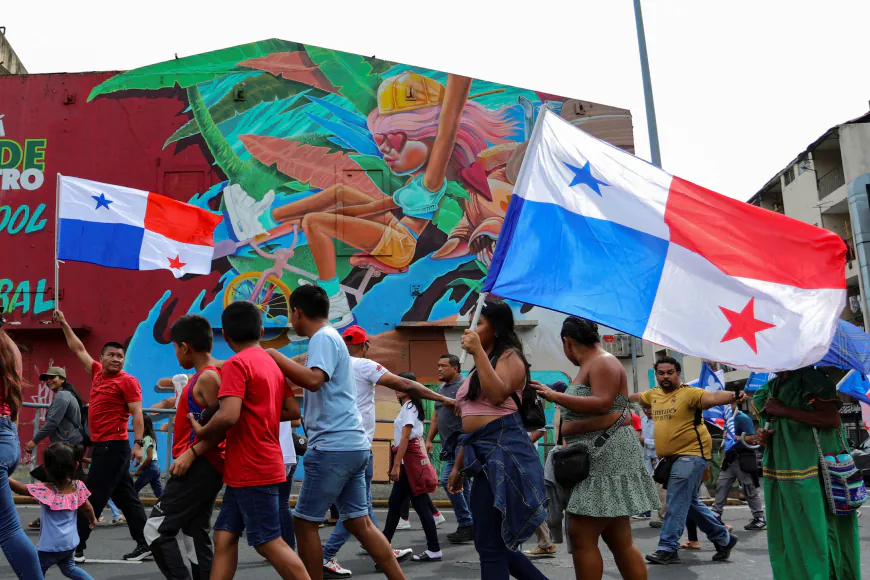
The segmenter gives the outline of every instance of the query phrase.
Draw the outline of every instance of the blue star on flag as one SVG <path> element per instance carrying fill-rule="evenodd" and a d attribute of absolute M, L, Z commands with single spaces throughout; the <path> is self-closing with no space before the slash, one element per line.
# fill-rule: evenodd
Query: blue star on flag
<path fill-rule="evenodd" d="M 96 201 L 96 205 L 95 210 L 97 210 L 101 207 L 105 207 L 108 211 L 109 207 L 109 204 L 113 203 L 113 201 L 106 198 L 105 193 L 100 193 L 99 197 L 95 195 L 90 196 Z"/>
<path fill-rule="evenodd" d="M 583 167 L 579 168 L 568 163 L 564 162 L 566 166 L 574 172 L 574 176 L 569 186 L 572 187 L 579 184 L 583 184 L 600 196 L 602 196 L 599 185 L 609 185 L 609 184 L 596 178 L 592 175 L 590 163 L 587 161 Z"/>

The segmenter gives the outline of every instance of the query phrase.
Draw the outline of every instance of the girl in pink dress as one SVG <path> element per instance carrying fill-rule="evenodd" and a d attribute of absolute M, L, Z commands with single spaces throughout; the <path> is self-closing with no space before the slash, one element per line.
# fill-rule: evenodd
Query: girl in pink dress
<path fill-rule="evenodd" d="M 52 565 L 57 565 L 64 576 L 78 580 L 92 580 L 91 576 L 74 564 L 73 553 L 79 542 L 79 536 L 77 530 L 77 513 L 80 509 L 86 516 L 92 529 L 96 524 L 96 517 L 93 508 L 87 498 L 91 495 L 82 481 L 73 478 L 78 464 L 75 450 L 69 444 L 58 442 L 52 444 L 44 453 L 44 467 L 47 474 L 46 483 L 25 484 L 9 479 L 10 488 L 17 494 L 33 497 L 40 505 L 41 529 L 37 548 L 39 560 L 43 575 Z"/>

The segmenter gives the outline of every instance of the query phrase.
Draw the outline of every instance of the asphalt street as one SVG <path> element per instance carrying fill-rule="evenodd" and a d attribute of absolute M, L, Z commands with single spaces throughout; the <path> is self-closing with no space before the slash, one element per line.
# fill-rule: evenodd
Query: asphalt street
<path fill-rule="evenodd" d="M 766 532 L 744 532 L 741 527 L 750 520 L 749 510 L 744 506 L 727 507 L 724 520 L 735 526 L 740 542 L 728 563 L 717 563 L 710 561 L 714 552 L 711 544 L 702 537 L 703 551 L 682 553 L 683 564 L 661 567 L 651 566 L 649 578 L 673 580 L 692 579 L 714 580 L 721 579 L 744 579 L 763 580 L 772 578 L 767 551 Z M 479 564 L 472 544 L 450 545 L 444 536 L 455 529 L 455 519 L 450 511 L 442 510 L 448 521 L 439 528 L 444 556 L 443 562 L 426 564 L 403 563 L 403 567 L 409 579 L 479 579 Z M 114 527 L 101 525 L 92 534 L 86 556 L 93 560 L 118 560 L 134 547 L 125 526 Z M 127 580 L 158 580 L 162 578 L 154 563 L 147 560 L 142 563 L 87 563 L 83 565 L 89 574 L 97 580 L 123 578 Z M 240 551 L 240 562 L 236 578 L 253 579 L 278 578 L 277 574 L 243 540 Z M 360 547 L 354 539 L 340 551 L 338 559 L 343 566 L 353 571 L 353 578 L 377 578 L 383 576 L 374 570 L 371 560 L 360 552 Z M 536 560 L 542 572 L 552 580 L 574 579 L 573 565 L 564 545 L 560 545 L 557 557 Z M 409 547 L 419 551 L 425 548 L 424 535 L 415 514 L 411 513 L 412 530 L 397 532 L 393 543 L 395 547 Z M 644 554 L 655 550 L 659 531 L 649 527 L 647 521 L 635 521 L 633 525 L 635 541 Z M 862 553 L 870 555 L 870 520 L 863 517 L 860 521 Z M 602 543 L 602 551 L 605 561 L 605 578 L 620 578 L 612 557 Z M 18 509 L 23 523 L 38 516 L 38 508 L 26 506 Z M 3 558 L 0 567 L 0 579 L 16 578 Z M 46 578 L 63 578 L 55 567 L 47 574 Z M 322 528 L 321 536 L 326 539 L 332 528 Z M 28 535 L 36 542 L 37 532 L 28 530 Z M 870 570 L 870 561 L 864 558 L 864 570 Z M 378 518 L 385 518 L 385 511 L 378 510 Z"/>

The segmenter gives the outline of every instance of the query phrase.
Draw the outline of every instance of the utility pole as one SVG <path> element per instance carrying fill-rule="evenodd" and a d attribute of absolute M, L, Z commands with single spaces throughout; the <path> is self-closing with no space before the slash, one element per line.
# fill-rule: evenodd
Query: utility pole
<path fill-rule="evenodd" d="M 633 0 L 642 75 L 650 148 L 651 162 L 657 167 L 661 168 L 661 159 L 653 94 L 645 35 L 641 5 L 640 0 Z M 637 393 L 637 380 L 636 344 L 637 338 L 632 337 L 632 361 L 635 389 Z M 682 353 L 672 352 L 674 357 L 682 367 L 683 358 Z"/>

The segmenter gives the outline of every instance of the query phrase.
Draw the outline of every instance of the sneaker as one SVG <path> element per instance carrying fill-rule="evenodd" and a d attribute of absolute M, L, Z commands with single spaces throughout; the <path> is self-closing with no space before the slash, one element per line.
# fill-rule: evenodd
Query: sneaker
<path fill-rule="evenodd" d="M 141 561 L 147 558 L 151 555 L 151 551 L 149 547 L 144 544 L 140 544 L 130 553 L 124 555 L 122 559 L 129 561 Z"/>
<path fill-rule="evenodd" d="M 84 563 L 86 560 L 82 549 L 76 549 L 74 553 L 74 562 L 79 563 Z"/>
<path fill-rule="evenodd" d="M 754 518 L 748 525 L 744 526 L 744 530 L 751 531 L 761 531 L 766 529 L 766 522 L 765 518 L 761 517 L 762 518 Z"/>
<path fill-rule="evenodd" d="M 407 548 L 409 549 L 393 549 L 393 552 L 398 562 L 402 562 L 408 559 L 413 553 L 413 549 Z"/>
<path fill-rule="evenodd" d="M 660 527 L 661 529 L 663 524 L 661 520 L 657 520 L 659 521 L 650 521 L 649 523 L 649 527 L 659 529 Z"/>
<path fill-rule="evenodd" d="M 731 533 L 729 542 L 726 546 L 715 545 L 716 552 L 711 559 L 714 561 L 724 561 L 728 559 L 732 550 L 738 542 L 738 538 Z"/>
<path fill-rule="evenodd" d="M 323 565 L 323 579 L 348 578 L 352 576 L 352 571 L 345 569 L 333 558 Z"/>
<path fill-rule="evenodd" d="M 633 520 L 643 520 L 650 519 L 651 515 L 648 513 L 644 513 L 642 514 L 632 515 L 631 518 Z"/>
<path fill-rule="evenodd" d="M 556 544 L 554 544 L 546 548 L 543 548 L 537 545 L 534 549 L 528 550 L 524 550 L 523 553 L 530 558 L 555 557 L 557 550 Z"/>
<path fill-rule="evenodd" d="M 396 528 L 396 530 L 406 530 L 411 529 L 411 525 L 408 519 L 406 519 L 400 518 L 400 520 Z"/>
<path fill-rule="evenodd" d="M 439 512 L 434 513 L 433 515 L 436 526 L 436 527 L 440 527 L 440 525 L 446 522 L 446 518 Z"/>
<path fill-rule="evenodd" d="M 473 528 L 470 526 L 459 526 L 455 532 L 446 535 L 449 542 L 458 544 L 473 541 Z"/>
<path fill-rule="evenodd" d="M 350 324 L 353 320 L 353 314 L 350 308 L 346 293 L 342 290 L 337 294 L 329 298 L 330 303 L 328 316 L 330 325 L 336 328 L 341 328 Z"/>
<path fill-rule="evenodd" d="M 678 553 L 675 551 L 659 550 L 651 554 L 646 555 L 646 560 L 654 564 L 664 565 L 675 564 L 680 564 L 682 563 Z"/>

